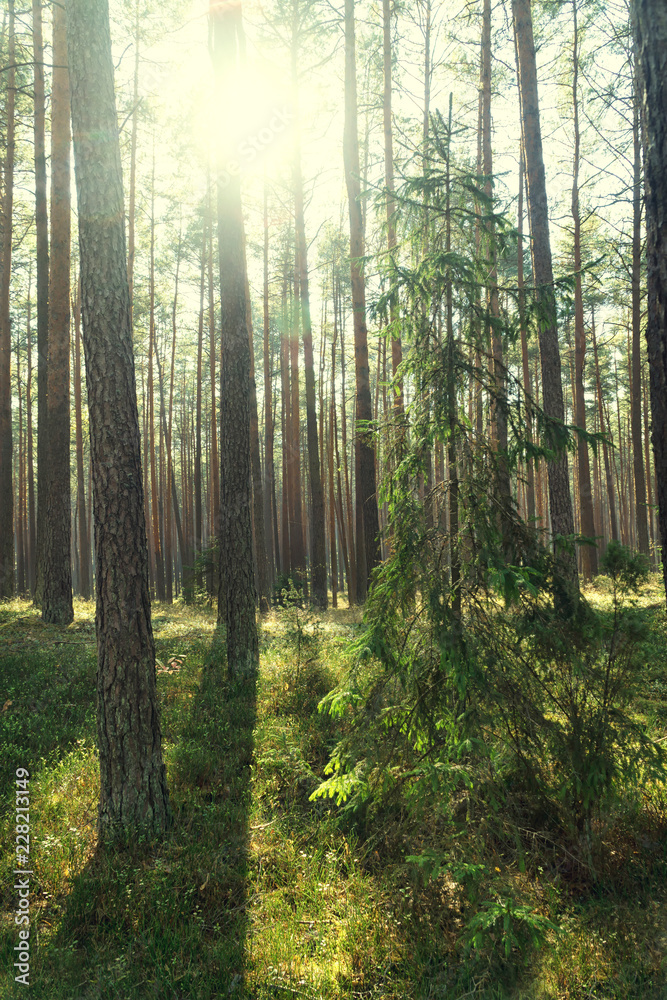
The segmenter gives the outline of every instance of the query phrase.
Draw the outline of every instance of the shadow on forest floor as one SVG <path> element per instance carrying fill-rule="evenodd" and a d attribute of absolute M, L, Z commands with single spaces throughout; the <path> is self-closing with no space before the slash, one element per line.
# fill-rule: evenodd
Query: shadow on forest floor
<path fill-rule="evenodd" d="M 80 739 L 57 755 L 58 731 L 51 755 L 31 777 L 32 878 L 30 996 L 52 1000 L 215 997 L 241 992 L 248 920 L 247 880 L 251 766 L 256 709 L 256 678 L 238 684 L 227 680 L 220 636 L 210 643 L 211 622 L 162 620 L 157 618 L 156 638 L 164 746 L 174 824 L 164 843 L 154 846 L 135 844 L 126 850 L 104 851 L 96 847 L 95 828 L 98 787 L 97 760 L 92 739 Z M 13 982 L 13 950 L 18 938 L 12 912 L 16 905 L 11 874 L 13 839 L 8 817 L 3 826 L 3 916 L 0 928 L 0 997 L 25 996 L 25 987 Z M 94 715 L 94 679 L 87 696 Z"/>
<path fill-rule="evenodd" d="M 154 617 L 162 725 L 174 826 L 161 846 L 106 853 L 95 850 L 98 773 L 94 736 L 94 631 L 83 651 L 40 629 L 21 608 L 13 649 L 0 638 L 0 676 L 15 685 L 13 703 L 0 717 L 0 738 L 12 753 L 1 761 L 11 779 L 21 753 L 31 752 L 35 761 L 31 785 L 31 995 L 42 1000 L 214 1000 L 282 1000 L 301 996 L 314 1000 L 463 998 L 534 1000 L 655 1000 L 667 996 L 666 799 L 644 802 L 639 814 L 622 808 L 604 837 L 610 870 L 594 884 L 563 854 L 562 843 L 526 836 L 522 842 L 493 835 L 497 817 L 482 815 L 442 828 L 433 817 L 418 829 L 408 822 L 402 803 L 352 816 L 325 800 L 310 801 L 346 721 L 318 711 L 319 700 L 346 675 L 346 650 L 360 623 L 357 609 L 313 615 L 303 609 L 279 610 L 264 618 L 260 675 L 250 683 L 234 685 L 225 677 L 224 652 L 211 610 L 156 606 Z M 562 928 L 538 949 L 514 949 L 506 961 L 492 928 L 486 939 L 488 958 L 469 956 L 461 945 L 467 919 L 491 902 L 508 898 L 554 920 Z M 14 984 L 14 814 L 0 818 L 0 872 L 4 913 L 0 914 L 0 999 L 25 996 L 25 988 Z M 427 847 L 434 841 L 485 874 L 471 897 L 446 874 L 426 884 L 406 857 Z M 650 652 L 654 668 L 638 709 L 651 729 L 665 725 L 667 627 L 656 610 Z M 25 722 L 20 715 L 36 699 L 39 709 Z M 54 682 L 61 670 L 74 687 Z M 602 585 L 597 599 L 602 607 L 606 599 Z"/>

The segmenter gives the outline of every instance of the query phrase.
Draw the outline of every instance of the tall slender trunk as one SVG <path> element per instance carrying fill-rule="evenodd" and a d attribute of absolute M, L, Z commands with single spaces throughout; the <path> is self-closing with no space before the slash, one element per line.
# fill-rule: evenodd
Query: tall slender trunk
<path fill-rule="evenodd" d="M 641 345 L 641 291 L 642 237 L 641 231 L 642 197 L 640 115 L 640 99 L 636 65 L 635 67 L 633 104 L 633 229 L 632 252 L 632 338 L 631 361 L 630 398 L 635 494 L 636 519 L 639 551 L 648 555 L 649 545 L 647 494 L 642 448 L 642 436 Z"/>
<path fill-rule="evenodd" d="M 610 521 L 611 540 L 618 541 L 619 537 L 611 467 L 607 442 L 603 442 L 603 452 Z M 593 310 L 591 318 L 591 336 L 593 345 L 596 379 L 597 398 L 600 427 L 601 432 L 605 433 L 606 429 L 599 363 L 598 349 L 595 328 L 595 315 Z"/>
<path fill-rule="evenodd" d="M 274 501 L 275 484 L 273 402 L 272 358 L 270 348 L 269 273 L 269 231 L 268 208 L 268 187 L 265 179 L 264 188 L 264 198 L 263 285 L 263 359 L 264 393 L 265 470 L 264 483 L 264 516 L 267 553 L 271 579 L 273 579 L 275 568 L 280 566 L 277 523 L 274 530 L 274 520 L 276 516 Z"/>
<path fill-rule="evenodd" d="M 346 370 L 344 334 L 344 325 L 342 315 L 339 315 L 339 327 L 341 343 L 341 389 L 342 393 L 341 406 L 341 439 L 343 455 L 345 486 L 345 495 L 347 518 L 347 548 L 349 556 L 348 594 L 349 605 L 356 604 L 358 599 L 357 584 L 357 566 L 355 540 L 353 524 L 353 507 L 351 497 L 347 439 L 347 419 Z M 336 341 L 336 334 L 337 328 L 335 324 L 334 331 L 334 346 Z M 340 307 L 341 292 L 339 287 L 338 295 Z M 336 325 L 336 312 L 333 320 Z"/>
<path fill-rule="evenodd" d="M 17 460 L 18 506 L 16 517 L 16 557 L 17 579 L 17 593 L 22 596 L 25 590 L 25 496 L 23 410 L 21 376 L 21 362 L 20 339 L 17 337 L 16 348 L 16 366 L 18 409 L 18 429 L 19 435 Z"/>
<path fill-rule="evenodd" d="M 211 538 L 219 538 L 219 518 L 220 496 L 218 434 L 218 419 L 216 407 L 217 392 L 216 381 L 216 360 L 217 354 L 215 316 L 215 302 L 213 276 L 213 214 L 210 202 L 210 183 L 209 186 L 209 207 L 208 286 L 209 342 L 209 353 L 211 396 L 210 428 L 211 502 L 210 532 Z M 209 587 L 212 591 L 214 574 L 210 574 Z"/>
<path fill-rule="evenodd" d="M 586 431 L 586 415 L 583 377 L 586 351 L 582 281 L 581 222 L 579 200 L 580 138 L 578 88 L 579 60 L 579 43 L 577 13 L 577 0 L 573 0 L 574 35 L 573 50 L 573 105 L 574 151 L 572 202 L 571 206 L 574 228 L 575 313 L 575 421 L 578 427 Z M 585 538 L 595 538 L 595 528 L 588 445 L 586 441 L 579 440 L 577 450 L 577 462 L 581 532 Z M 598 573 L 598 549 L 592 545 L 582 545 L 581 552 L 584 579 L 589 579 Z"/>
<path fill-rule="evenodd" d="M 252 486 L 254 543 L 254 553 L 256 569 L 256 581 L 259 600 L 260 613 L 267 613 L 270 608 L 270 590 L 267 555 L 264 528 L 264 513 L 263 490 L 259 435 L 259 421 L 257 403 L 251 302 L 244 245 L 244 260 L 246 303 L 246 317 L 249 342 L 250 364 L 250 447 Z"/>
<path fill-rule="evenodd" d="M 150 458 L 152 545 L 155 567 L 156 596 L 159 601 L 165 601 L 165 582 L 163 554 L 160 531 L 160 522 L 158 496 L 158 479 L 156 462 L 153 363 L 153 354 L 158 352 L 155 343 L 155 229 L 154 206 L 154 166 L 153 169 L 151 204 L 150 266 L 149 309 L 149 343 L 148 394 L 148 446 Z"/>
<path fill-rule="evenodd" d="M 136 179 L 138 134 L 139 88 L 140 44 L 140 4 L 137 0 L 135 11 L 135 62 L 134 67 L 133 90 L 132 122 L 130 152 L 130 170 L 128 220 L 128 275 L 131 309 L 133 308 L 135 249 Z"/>
<path fill-rule="evenodd" d="M 542 374 L 542 391 L 544 411 L 548 417 L 560 423 L 564 422 L 564 410 L 553 273 L 549 229 L 548 208 L 540 121 L 535 51 L 530 0 L 512 0 L 518 66 L 522 129 L 528 187 L 528 206 L 532 243 L 533 277 L 540 310 L 539 333 Z M 569 482 L 567 453 L 563 449 L 548 463 L 549 503 L 553 538 L 566 592 L 558 597 L 564 609 L 573 609 L 578 597 L 578 576 L 576 555 L 571 545 L 560 541 L 574 536 L 574 521 Z"/>
<path fill-rule="evenodd" d="M 81 306 L 80 287 L 74 305 L 75 337 L 75 363 L 74 380 L 77 480 L 77 502 L 79 529 L 79 536 L 80 576 L 79 583 L 81 595 L 88 601 L 91 596 L 90 561 L 90 542 L 87 529 L 83 443 L 81 381 L 81 329 L 80 314 Z"/>
<path fill-rule="evenodd" d="M 304 210 L 304 200 L 298 106 L 298 41 L 296 12 L 299 6 L 294 2 L 292 49 L 292 79 L 295 113 L 293 174 L 295 210 L 295 232 L 297 252 L 297 267 L 304 357 L 308 458 L 311 503 L 310 514 L 312 601 L 320 610 L 326 610 L 328 603 L 326 561 L 326 537 L 324 500 L 318 438 L 311 312 Z"/>
<path fill-rule="evenodd" d="M 14 567 L 14 505 L 12 463 L 11 356 L 11 333 L 10 298 L 13 222 L 13 200 L 15 145 L 15 31 L 14 0 L 8 0 L 8 65 L 6 83 L 6 144 L 3 167 L 4 189 L 1 194 L 2 222 L 0 273 L 0 599 L 12 597 L 15 588 Z"/>
<path fill-rule="evenodd" d="M 250 452 L 250 377 L 251 363 L 247 323 L 246 279 L 244 263 L 244 232 L 240 180 L 236 175 L 226 186 L 220 176 L 217 191 L 218 238 L 222 313 L 221 372 L 221 429 L 220 580 L 218 603 L 218 621 L 226 627 L 228 671 L 234 676 L 243 676 L 257 669 L 259 653 L 255 608 L 256 601 L 252 541 L 252 498 Z M 240 5 L 220 4 L 211 0 L 209 11 L 212 33 L 212 57 L 221 111 L 234 104 L 237 73 L 244 46 Z"/>
<path fill-rule="evenodd" d="M 645 179 L 647 282 L 648 292 L 646 337 L 648 350 L 655 479 L 664 578 L 667 582 L 667 442 L 667 255 L 664 250 L 667 245 L 667 120 L 665 114 L 667 103 L 667 9 L 661 0 L 636 0 L 632 7 L 635 41 L 644 115 L 644 163 Z"/>
<path fill-rule="evenodd" d="M 43 564 L 48 484 L 48 428 L 47 405 L 49 262 L 45 125 L 44 51 L 42 27 L 42 0 L 32 0 L 34 60 L 34 141 L 35 187 L 36 271 L 37 312 L 37 506 L 34 595 L 36 604 L 41 604 L 43 587 Z"/>
<path fill-rule="evenodd" d="M 290 535 L 292 572 L 299 578 L 298 586 L 306 587 L 306 560 L 303 533 L 303 500 L 301 466 L 300 399 L 299 360 L 298 334 L 300 319 L 299 301 L 300 297 L 300 285 L 297 273 L 298 264 L 294 272 L 294 293 L 291 301 L 290 318 L 289 358 L 290 377 L 289 442 L 290 522 Z"/>
<path fill-rule="evenodd" d="M 27 581 L 30 594 L 34 594 L 35 578 L 36 538 L 34 480 L 32 392 L 32 342 L 31 319 L 31 286 L 32 270 L 30 266 L 29 272 L 26 337 L 27 341 L 26 415 L 27 427 L 27 477 L 28 499 L 28 540 Z"/>
<path fill-rule="evenodd" d="M 49 295 L 49 344 L 47 398 L 49 460 L 42 607 L 42 617 L 45 622 L 66 625 L 73 620 L 71 549 L 70 446 L 70 214 L 70 105 L 65 6 L 57 3 L 53 9 L 53 69 L 51 115 L 51 249 Z"/>
<path fill-rule="evenodd" d="M 172 334 L 168 414 L 167 425 L 165 437 L 166 457 L 166 489 L 163 494 L 165 510 L 165 567 L 166 599 L 169 604 L 173 602 L 173 581 L 172 506 L 169 500 L 172 489 L 172 481 L 174 480 L 172 439 L 173 423 L 173 410 L 175 367 L 177 320 L 180 268 L 182 248 L 182 230 L 179 224 L 174 292 L 172 307 Z M 191 600 L 192 596 L 191 579 L 190 586 L 184 590 Z M 186 554 L 181 550 L 181 558 L 185 568 Z M 191 578 L 191 569 L 188 574 Z"/>
<path fill-rule="evenodd" d="M 527 329 L 525 310 L 525 295 L 523 245 L 523 200 L 525 173 L 523 147 L 521 147 L 520 154 L 517 233 L 517 289 L 522 361 L 523 388 L 526 399 L 526 435 L 528 443 L 532 443 L 533 434 L 532 393 L 532 384 L 528 352 Z M 536 514 L 535 489 L 535 464 L 529 458 L 526 463 L 526 510 L 528 522 L 534 526 Z"/>
<path fill-rule="evenodd" d="M 290 425 L 289 347 L 287 333 L 288 318 L 287 313 L 287 305 L 286 276 L 283 281 L 282 304 L 282 317 L 280 343 L 280 360 L 281 394 L 282 403 L 281 412 L 282 460 L 282 492 L 281 515 L 282 543 L 282 572 L 288 577 L 292 571 L 292 547 L 290 533 L 290 518 L 291 468 L 289 455 L 290 447 L 289 435 Z"/>
<path fill-rule="evenodd" d="M 496 454 L 497 499 L 500 505 L 500 525 L 504 549 L 509 554 L 509 517 L 512 501 L 509 468 L 507 458 L 508 436 L 506 386 L 506 372 L 503 355 L 502 328 L 499 300 L 495 227 L 491 217 L 486 225 L 487 259 L 487 320 L 490 332 L 492 360 L 493 393 L 491 403 L 491 415 L 492 437 Z M 486 195 L 489 200 L 493 197 L 493 173 L 491 101 L 491 0 L 484 0 L 481 54 L 482 128 L 482 153 Z"/>
<path fill-rule="evenodd" d="M 392 99 L 392 55 L 391 32 L 392 0 L 383 0 L 383 69 L 384 75 L 383 98 L 383 118 L 387 235 L 387 245 L 392 262 L 397 243 L 395 219 L 396 206 L 394 197 L 395 183 L 393 144 Z M 404 412 L 403 387 L 398 373 L 402 360 L 402 344 L 398 324 L 398 312 L 397 303 L 393 298 L 390 304 L 390 321 L 392 364 L 392 372 L 394 380 L 394 414 L 400 418 Z"/>
<path fill-rule="evenodd" d="M 360 191 L 359 147 L 358 143 L 354 0 L 345 0 L 345 128 L 343 149 L 350 222 L 350 247 L 353 320 L 355 344 L 356 408 L 355 447 L 355 486 L 357 513 L 357 600 L 365 600 L 371 572 L 380 563 L 378 506 L 376 491 L 375 454 L 372 433 L 366 428 L 372 419 L 366 316 L 365 284 L 361 259 L 364 254 L 364 243 Z"/>
<path fill-rule="evenodd" d="M 198 331 L 195 432 L 196 436 L 195 453 L 194 488 L 195 518 L 195 556 L 201 556 L 203 541 L 202 468 L 202 385 L 203 363 L 203 342 L 205 295 L 206 266 L 207 252 L 207 232 L 205 222 L 202 229 L 201 266 L 200 271 L 200 301 Z M 202 576 L 200 568 L 197 573 L 196 582 L 199 589 L 202 585 Z"/>

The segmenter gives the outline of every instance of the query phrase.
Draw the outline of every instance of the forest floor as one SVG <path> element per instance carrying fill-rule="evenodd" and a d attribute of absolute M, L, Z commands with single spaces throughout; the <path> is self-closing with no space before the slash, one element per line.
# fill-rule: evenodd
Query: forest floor
<path fill-rule="evenodd" d="M 524 998 L 528 1000 L 651 1000 L 667 996 L 667 790 L 655 782 L 641 800 L 622 801 L 599 834 L 606 860 L 594 877 L 572 859 L 566 845 L 522 830 L 513 851 L 464 821 L 456 834 L 469 862 L 485 866 L 479 900 L 509 898 L 559 925 L 540 945 L 491 937 L 491 947 L 476 954 L 465 948 L 465 922 L 477 909 L 448 875 L 426 885 L 407 857 L 419 849 L 421 836 L 399 812 L 358 821 L 327 800 L 310 801 L 343 724 L 318 710 L 318 702 L 345 675 L 345 649 L 360 627 L 360 611 L 342 608 L 317 617 L 278 610 L 262 621 L 261 668 L 256 683 L 230 684 L 219 664 L 214 613 L 207 607 L 153 605 L 164 744 L 174 824 L 164 844 L 109 853 L 97 849 L 95 828 L 98 787 L 95 717 L 95 644 L 93 604 L 76 601 L 74 622 L 67 630 L 43 624 L 33 606 L 19 601 L 0 606 L 0 999 L 27 995 L 15 981 L 16 912 L 14 782 L 17 767 L 30 771 L 30 996 L 46 1000 L 120 1000 L 194 998 L 388 998 Z M 652 616 L 653 648 L 645 687 L 634 709 L 650 729 L 667 738 L 667 617 L 656 576 L 640 595 Z M 587 594 L 593 602 L 607 600 L 604 586 Z"/>

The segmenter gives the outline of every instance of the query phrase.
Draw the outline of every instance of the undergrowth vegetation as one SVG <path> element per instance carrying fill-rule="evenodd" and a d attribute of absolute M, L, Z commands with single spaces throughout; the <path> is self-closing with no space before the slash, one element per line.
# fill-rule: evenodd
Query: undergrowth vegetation
<path fill-rule="evenodd" d="M 81 602 L 68 630 L 43 625 L 34 609 L 18 602 L 0 607 L 0 710 L 2 922 L 0 926 L 0 997 L 23 996 L 12 969 L 15 942 L 13 773 L 21 765 L 31 772 L 31 996 L 53 1000 L 106 998 L 388 998 L 658 998 L 667 995 L 666 792 L 658 749 L 667 732 L 667 641 L 663 600 L 656 578 L 630 580 L 632 563 L 619 553 L 617 561 L 587 594 L 576 670 L 588 671 L 586 693 L 567 672 L 556 680 L 564 649 L 537 597 L 533 617 L 499 599 L 486 608 L 500 646 L 531 650 L 535 689 L 525 683 L 514 716 L 502 707 L 498 692 L 516 687 L 520 661 L 507 656 L 485 661 L 487 682 L 433 641 L 418 593 L 402 621 L 386 617 L 383 648 L 409 628 L 401 656 L 432 646 L 433 679 L 414 678 L 422 701 L 413 713 L 406 709 L 407 680 L 389 676 L 368 631 L 374 613 L 343 609 L 316 616 L 292 599 L 264 620 L 260 673 L 243 684 L 227 679 L 223 640 L 208 609 L 154 607 L 158 685 L 174 827 L 162 846 L 99 851 L 95 831 L 98 783 L 95 737 L 93 609 Z M 578 778 L 571 762 L 581 749 L 571 733 L 577 719 L 611 727 L 611 735 L 587 745 Z M 612 670 L 616 686 L 604 702 L 604 676 L 613 635 L 619 653 Z M 515 751 L 518 728 L 526 747 L 523 760 Z"/>

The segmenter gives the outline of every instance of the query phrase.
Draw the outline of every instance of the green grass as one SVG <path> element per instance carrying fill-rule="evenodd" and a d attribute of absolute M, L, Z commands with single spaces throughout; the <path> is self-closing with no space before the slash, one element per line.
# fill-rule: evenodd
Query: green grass
<path fill-rule="evenodd" d="M 77 602 L 75 623 L 66 630 L 44 625 L 26 603 L 0 606 L 0 719 L 0 870 L 2 874 L 2 913 L 0 917 L 0 999 L 25 996 L 25 988 L 13 983 L 15 893 L 13 887 L 14 817 L 7 810 L 16 766 L 31 770 L 32 959 L 30 996 L 46 1000 L 119 1000 L 240 997 L 256 1000 L 378 998 L 411 1000 L 515 997 L 524 1000 L 649 1000 L 667 997 L 667 791 L 653 784 L 642 799 L 629 792 L 600 827 L 597 879 L 569 856 L 568 844 L 525 832 L 501 815 L 414 822 L 399 803 L 355 818 L 321 800 L 309 801 L 344 723 L 317 711 L 318 702 L 343 675 L 345 647 L 358 627 L 358 613 L 341 609 L 318 618 L 273 614 L 263 623 L 261 668 L 257 681 L 233 685 L 226 679 L 223 654 L 210 610 L 154 606 L 159 692 L 174 828 L 161 846 L 108 853 L 97 850 L 95 828 L 98 788 L 95 736 L 94 612 L 91 605 Z M 667 687 L 666 619 L 658 582 L 653 579 L 640 598 L 652 625 L 646 649 L 649 675 L 636 711 L 654 733 L 666 731 Z M 535 944 L 518 916 L 507 924 L 516 941 L 505 956 L 507 932 L 502 920 L 491 926 L 476 951 L 466 948 L 466 924 L 486 903 L 501 906 L 509 899 L 560 926 Z M 473 868 L 427 881 L 406 858 L 436 843 Z M 602 608 L 609 597 L 603 580 L 589 596 Z"/>

